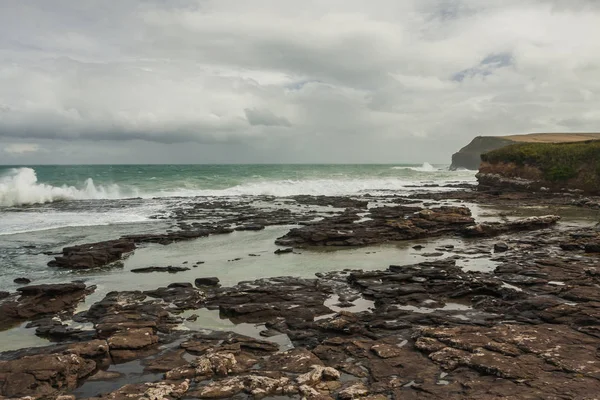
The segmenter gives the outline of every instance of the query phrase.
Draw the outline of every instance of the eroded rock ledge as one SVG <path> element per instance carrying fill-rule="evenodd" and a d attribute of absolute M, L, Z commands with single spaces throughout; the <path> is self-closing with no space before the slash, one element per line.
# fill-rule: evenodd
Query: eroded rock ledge
<path fill-rule="evenodd" d="M 74 335 L 59 345 L 0 354 L 0 396 L 52 399 L 73 394 L 81 398 L 100 394 L 107 399 L 258 398 L 273 396 L 304 397 L 310 399 L 404 399 L 595 398 L 600 391 L 600 359 L 596 351 L 600 343 L 599 253 L 586 251 L 600 244 L 600 233 L 593 229 L 543 230 L 531 232 L 522 231 L 503 237 L 506 251 L 493 257 L 497 265 L 493 273 L 465 272 L 455 263 L 465 251 L 488 257 L 498 239 L 479 239 L 475 248 L 447 250 L 449 258 L 410 265 L 393 265 L 378 271 L 347 270 L 321 274 L 313 279 L 282 277 L 243 282 L 233 287 L 213 287 L 199 290 L 183 283 L 148 291 L 113 292 L 84 312 L 71 317 L 77 321 L 90 324 L 89 336 Z M 210 309 L 237 323 L 261 324 L 261 339 L 232 332 L 181 330 L 184 310 Z M 124 382 L 114 377 L 120 365 L 138 359 L 143 369 L 135 382 Z M 33 287 L 22 292 L 37 295 L 50 292 Z M 55 311 L 54 318 L 69 318 Z"/>

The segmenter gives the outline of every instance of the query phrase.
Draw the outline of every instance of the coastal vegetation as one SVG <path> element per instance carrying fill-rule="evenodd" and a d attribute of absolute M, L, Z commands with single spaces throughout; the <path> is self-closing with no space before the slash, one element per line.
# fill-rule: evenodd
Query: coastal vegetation
<path fill-rule="evenodd" d="M 544 180 L 552 182 L 561 182 L 576 179 L 587 185 L 600 184 L 600 140 L 569 143 L 519 143 L 510 145 L 481 155 L 482 161 L 490 164 L 507 163 L 513 163 L 520 167 L 533 167 L 539 169 Z"/>
<path fill-rule="evenodd" d="M 453 170 L 463 168 L 474 170 L 479 168 L 481 161 L 481 155 L 517 143 L 542 144 L 553 144 L 564 143 L 587 142 L 600 140 L 600 133 L 535 133 L 531 134 L 500 136 L 477 136 L 467 145 L 452 156 L 452 164 L 450 168 Z"/>

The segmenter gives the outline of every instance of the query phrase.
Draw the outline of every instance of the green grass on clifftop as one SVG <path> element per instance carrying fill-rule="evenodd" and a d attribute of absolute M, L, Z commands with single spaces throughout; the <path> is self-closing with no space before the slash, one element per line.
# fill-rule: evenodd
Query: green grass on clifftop
<path fill-rule="evenodd" d="M 546 180 L 553 181 L 564 181 L 578 177 L 581 171 L 585 170 L 600 178 L 600 140 L 573 143 L 520 143 L 511 145 L 481 155 L 481 160 L 492 164 L 501 163 L 512 163 L 522 166 L 531 166 L 539 168 Z"/>

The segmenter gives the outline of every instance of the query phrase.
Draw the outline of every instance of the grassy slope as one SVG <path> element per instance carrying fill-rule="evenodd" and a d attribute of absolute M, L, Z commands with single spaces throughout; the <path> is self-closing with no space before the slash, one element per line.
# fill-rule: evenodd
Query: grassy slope
<path fill-rule="evenodd" d="M 493 164 L 500 163 L 513 163 L 519 166 L 529 166 L 538 168 L 546 180 L 556 182 L 578 179 L 583 185 L 597 185 L 600 180 L 600 140 L 594 141 L 585 141 L 562 143 L 546 143 L 534 142 L 513 144 L 482 155 L 482 161 Z"/>

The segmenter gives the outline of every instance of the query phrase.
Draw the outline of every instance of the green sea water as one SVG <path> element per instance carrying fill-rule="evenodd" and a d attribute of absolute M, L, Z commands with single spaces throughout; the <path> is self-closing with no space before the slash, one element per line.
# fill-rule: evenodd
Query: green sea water
<path fill-rule="evenodd" d="M 116 199 L 132 197 L 207 196 L 267 195 L 283 196 L 299 194 L 330 195 L 350 194 L 381 190 L 399 190 L 415 184 L 472 181 L 474 173 L 470 171 L 448 171 L 447 166 L 425 164 L 419 165 L 104 165 L 0 167 L 0 206 L 16 206 L 26 204 L 46 203 L 61 200 Z"/>

